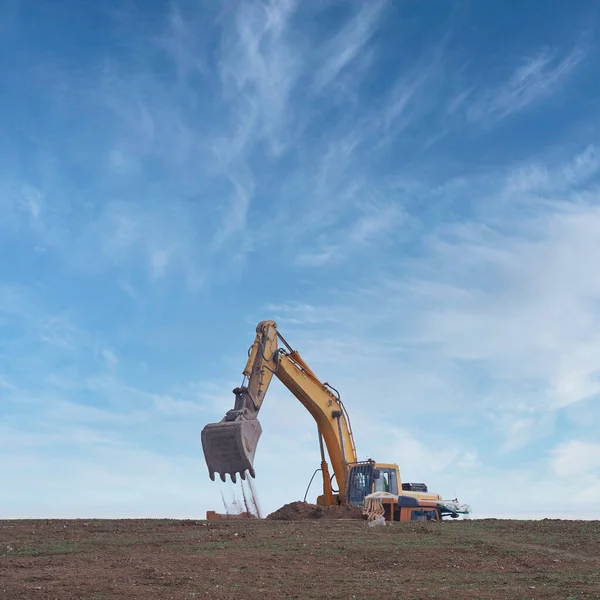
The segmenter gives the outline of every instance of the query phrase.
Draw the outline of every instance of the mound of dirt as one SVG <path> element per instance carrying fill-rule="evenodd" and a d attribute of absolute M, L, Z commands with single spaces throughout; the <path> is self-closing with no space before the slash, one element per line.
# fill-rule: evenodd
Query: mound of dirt
<path fill-rule="evenodd" d="M 364 519 L 361 509 L 358 507 L 346 505 L 336 506 L 320 506 L 301 501 L 297 501 L 285 505 L 267 516 L 268 519 L 289 521 L 311 519 Z"/>

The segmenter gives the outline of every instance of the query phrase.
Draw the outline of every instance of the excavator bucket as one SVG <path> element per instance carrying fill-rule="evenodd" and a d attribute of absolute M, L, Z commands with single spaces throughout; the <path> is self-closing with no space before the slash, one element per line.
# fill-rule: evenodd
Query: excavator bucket
<path fill-rule="evenodd" d="M 235 483 L 238 472 L 243 480 L 247 470 L 254 479 L 255 475 L 253 464 L 255 452 L 262 430 L 258 419 L 241 419 L 209 424 L 204 427 L 201 433 L 202 446 L 210 477 L 214 481 L 215 473 L 219 473 L 222 481 L 226 482 L 226 474 L 230 474 L 231 480 Z"/>

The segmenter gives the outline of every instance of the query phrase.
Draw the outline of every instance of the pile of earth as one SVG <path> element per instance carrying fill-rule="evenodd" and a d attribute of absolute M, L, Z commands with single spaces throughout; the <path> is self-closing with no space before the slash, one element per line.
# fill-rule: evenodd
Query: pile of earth
<path fill-rule="evenodd" d="M 361 508 L 348 505 L 320 506 L 301 501 L 297 501 L 285 505 L 267 516 L 268 519 L 289 521 L 311 519 L 364 519 Z"/>

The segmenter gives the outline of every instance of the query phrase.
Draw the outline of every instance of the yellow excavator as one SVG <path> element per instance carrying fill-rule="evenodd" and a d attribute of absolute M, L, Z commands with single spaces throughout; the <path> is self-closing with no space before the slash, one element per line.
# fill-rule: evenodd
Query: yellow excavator
<path fill-rule="evenodd" d="M 430 493 L 424 483 L 402 483 L 398 465 L 391 463 L 378 463 L 372 460 L 359 461 L 348 415 L 337 390 L 326 382 L 321 382 L 297 352 L 293 350 L 277 330 L 277 324 L 270 319 L 259 323 L 256 329 L 256 337 L 249 351 L 242 385 L 233 390 L 235 397 L 234 408 L 228 411 L 220 422 L 208 424 L 202 429 L 201 440 L 210 478 L 214 481 L 216 472 L 224 482 L 228 473 L 234 483 L 238 474 L 245 480 L 247 471 L 254 478 L 256 474 L 253 465 L 256 449 L 262 430 L 257 417 L 274 374 L 312 415 L 317 424 L 320 449 L 323 492 L 316 500 L 319 505 L 353 504 L 364 505 L 366 499 L 376 497 L 384 520 L 439 520 L 447 515 L 454 518 L 471 510 L 465 505 L 460 505 L 455 501 L 443 501 L 439 494 Z M 325 447 L 333 470 L 331 476 L 325 452 Z M 335 491 L 332 484 L 334 476 L 338 487 Z"/>

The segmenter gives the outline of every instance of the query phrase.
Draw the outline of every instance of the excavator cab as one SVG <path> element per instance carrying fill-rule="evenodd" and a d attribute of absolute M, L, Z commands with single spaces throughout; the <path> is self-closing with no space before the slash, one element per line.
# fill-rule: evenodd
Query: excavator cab
<path fill-rule="evenodd" d="M 347 484 L 346 496 L 350 504 L 362 504 L 365 497 L 373 492 L 380 491 L 394 494 L 398 494 L 398 482 L 399 478 L 398 469 L 395 465 L 381 465 L 377 464 L 373 461 L 366 461 L 349 465 Z"/>

